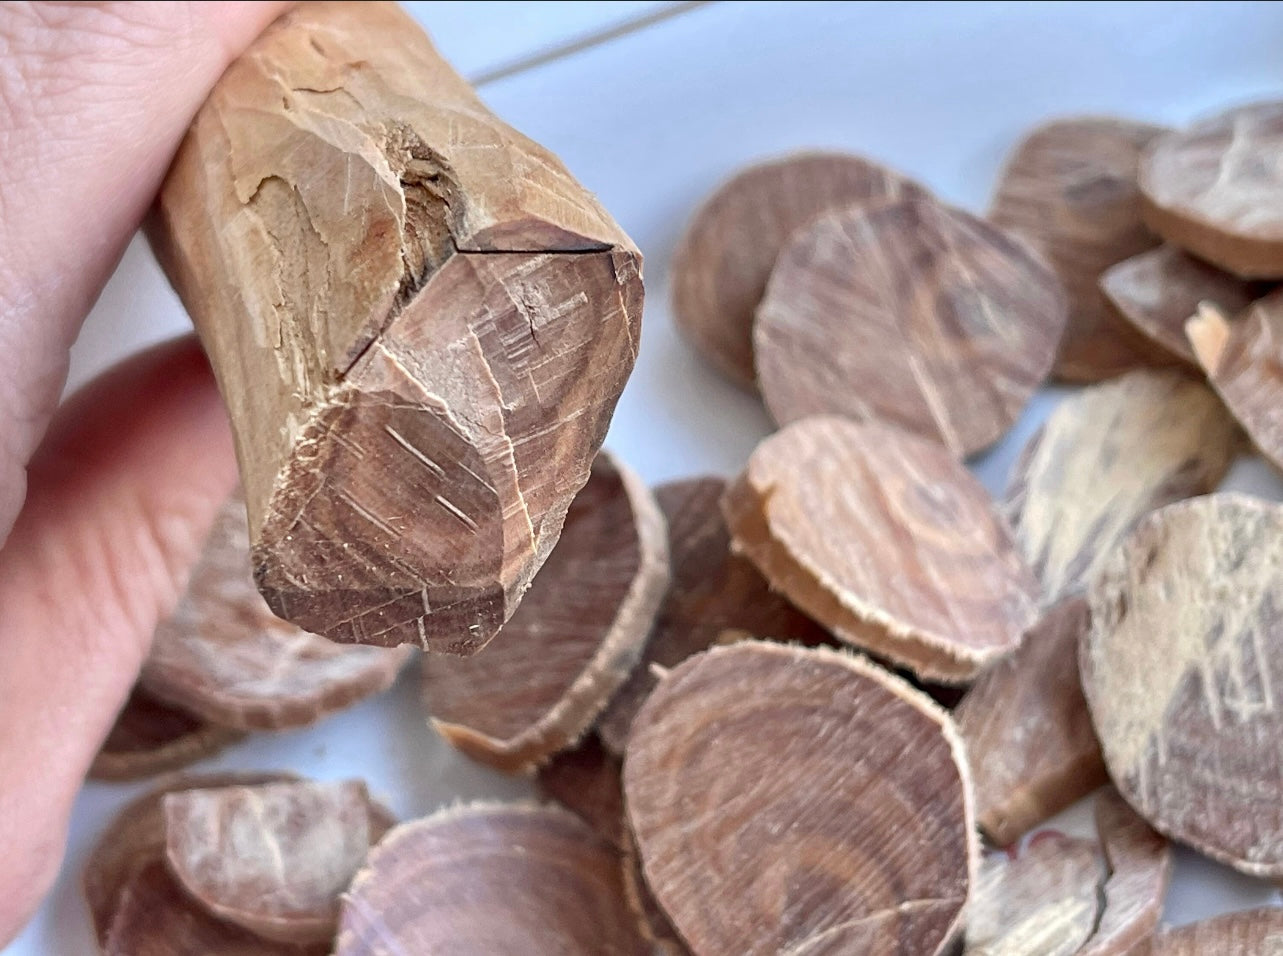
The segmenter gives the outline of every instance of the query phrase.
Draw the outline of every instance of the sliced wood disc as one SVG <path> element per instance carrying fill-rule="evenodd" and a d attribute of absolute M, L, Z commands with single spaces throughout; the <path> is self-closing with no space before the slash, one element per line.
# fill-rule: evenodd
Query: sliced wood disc
<path fill-rule="evenodd" d="M 181 768 L 213 754 L 244 737 L 241 732 L 212 724 L 180 708 L 159 701 L 140 687 L 135 687 L 91 765 L 88 776 L 95 780 L 118 781 L 133 780 Z"/>
<path fill-rule="evenodd" d="M 1199 922 L 1158 932 L 1146 948 L 1136 950 L 1134 956 L 1239 956 L 1275 956 L 1283 942 L 1283 908 L 1268 907 L 1229 913 Z"/>
<path fill-rule="evenodd" d="M 1262 877 L 1283 877 L 1283 745 L 1283 718 L 1275 700 L 1283 668 L 1283 506 L 1235 494 L 1217 494 L 1167 506 L 1144 519 L 1105 564 L 1091 591 L 1092 627 L 1079 655 L 1083 687 L 1111 777 L 1124 797 L 1157 830 L 1243 872 Z"/>
<path fill-rule="evenodd" d="M 244 500 L 238 491 L 223 505 L 189 582 L 188 589 L 173 614 L 159 626 L 140 679 L 141 686 L 154 697 L 184 708 L 213 723 L 240 730 L 281 729 L 307 725 L 391 686 L 411 651 L 409 647 L 387 648 L 341 645 L 303 631 L 273 615 L 255 587 L 250 568 L 248 531 Z"/>
<path fill-rule="evenodd" d="M 642 956 L 650 952 L 624 902 L 620 853 L 575 816 L 557 808 L 515 804 L 483 804 L 449 809 L 397 827 L 376 847 L 344 896 L 335 956 L 392 956 L 396 954 L 609 954 L 613 956 Z"/>
<path fill-rule="evenodd" d="M 594 463 L 589 482 L 571 504 L 559 542 L 512 618 L 488 646 L 468 659 L 426 654 L 423 661 L 423 695 L 435 727 L 454 745 L 476 759 L 508 771 L 528 770 L 580 738 L 636 665 L 668 583 L 668 557 L 664 519 L 653 497 L 633 472 L 602 452 Z"/>
<path fill-rule="evenodd" d="M 589 733 L 574 749 L 562 751 L 539 768 L 536 777 L 537 787 L 543 796 L 560 804 L 581 818 L 598 834 L 617 847 L 624 847 L 626 826 L 621 780 L 622 760 L 604 747 L 596 733 Z"/>
<path fill-rule="evenodd" d="M 1283 469 L 1283 293 L 1282 289 L 1252 304 L 1237 320 L 1230 321 L 1215 309 L 1204 308 L 1188 326 L 1188 335 L 1199 362 L 1222 399 L 1264 456 Z"/>
<path fill-rule="evenodd" d="M 1105 783 L 1105 767 L 1084 700 L 1077 669 L 1078 644 L 1091 625 L 1086 597 L 1069 597 L 1048 611 L 1026 636 L 1019 650 L 983 673 L 953 713 L 967 750 L 974 781 L 977 821 L 983 832 L 998 846 L 1009 846 L 1031 829 Z"/>
<path fill-rule="evenodd" d="M 753 453 L 744 473 L 728 491 L 722 504 L 735 544 L 779 591 L 838 637 L 907 667 L 924 679 L 955 683 L 973 678 L 986 665 L 1014 650 L 1036 616 L 1036 583 L 1020 557 L 1006 523 L 996 513 L 984 488 L 938 444 L 880 423 L 859 424 L 826 415 L 802 420 L 765 439 Z"/>
<path fill-rule="evenodd" d="M 1190 364 L 1196 364 L 1196 359 L 1185 332 L 1185 324 L 1203 302 L 1208 302 L 1233 315 L 1270 290 L 1267 284 L 1243 280 L 1189 255 L 1174 245 L 1165 244 L 1112 266 L 1101 275 L 1100 288 L 1120 314 L 1138 330 L 1169 352 Z"/>
<path fill-rule="evenodd" d="M 189 790 L 166 795 L 163 801 L 166 833 L 166 855 L 171 871 L 188 893 L 213 914 L 244 927 L 265 938 L 285 942 L 329 942 L 335 934 L 340 898 L 372 846 L 391 825 L 371 803 L 365 784 L 359 781 L 326 782 L 293 781 L 258 785 Z"/>
<path fill-rule="evenodd" d="M 745 640 L 692 656 L 665 676 L 637 715 L 624 763 L 625 804 L 648 886 L 692 950 L 702 956 L 747 956 L 784 953 L 877 953 L 881 956 L 929 956 L 943 951 L 956 933 L 974 873 L 976 847 L 963 748 L 946 713 L 909 685 L 859 657 L 825 648 L 810 649 Z"/>
<path fill-rule="evenodd" d="M 1054 272 L 1024 242 L 969 214 L 926 198 L 831 210 L 794 234 L 782 249 L 756 315 L 754 343 L 760 389 L 770 413 L 781 426 L 813 414 L 838 413 L 860 421 L 880 419 L 941 442 L 960 459 L 988 447 L 1006 432 L 1050 370 L 1066 321 L 1066 299 Z"/>
<path fill-rule="evenodd" d="M 722 640 L 727 631 L 813 646 L 831 639 L 829 633 L 792 606 L 784 597 L 770 590 L 766 580 L 750 562 L 731 552 L 729 533 L 718 505 L 727 485 L 722 478 L 707 477 L 673 481 L 655 488 L 655 498 L 666 519 L 672 578 L 640 661 L 601 716 L 596 728 L 604 744 L 613 752 L 622 755 L 634 715 L 657 682 L 650 665 L 668 668 Z"/>
<path fill-rule="evenodd" d="M 1163 238 L 1232 273 L 1247 278 L 1283 278 L 1283 172 L 1276 159 L 1283 148 L 1283 102 L 1266 102 L 1235 108 L 1155 139 L 1146 151 L 1140 172 L 1146 223 Z"/>
<path fill-rule="evenodd" d="M 1078 392 L 1061 402 L 1018 457 L 1003 503 L 1025 557 L 1042 583 L 1044 604 L 1082 591 L 1115 546 L 1143 515 L 1164 504 L 1212 491 L 1224 477 L 1242 441 L 1234 421 L 1210 388 L 1178 371 L 1138 370 Z"/>
<path fill-rule="evenodd" d="M 728 377 L 747 388 L 755 388 L 752 328 L 754 315 L 781 247 L 795 230 L 830 208 L 905 196 L 927 195 L 925 189 L 877 163 L 850 154 L 815 152 L 784 157 L 747 168 L 719 187 L 694 215 L 671 260 L 673 313 L 677 326 L 704 357 Z"/>
<path fill-rule="evenodd" d="M 1047 258 L 1063 282 L 1069 301 L 1069 317 L 1055 365 L 1055 376 L 1069 381 L 1097 381 L 1141 365 L 1172 363 L 1172 357 L 1129 326 L 1098 288 L 1099 275 L 1112 265 L 1153 248 L 1158 243 L 1142 222 L 1140 193 L 1136 182 L 1141 150 L 1164 129 L 1148 124 L 1107 117 L 1085 117 L 1057 120 L 1037 128 L 1016 146 L 999 178 L 988 216 L 996 224 L 1027 237 Z"/>

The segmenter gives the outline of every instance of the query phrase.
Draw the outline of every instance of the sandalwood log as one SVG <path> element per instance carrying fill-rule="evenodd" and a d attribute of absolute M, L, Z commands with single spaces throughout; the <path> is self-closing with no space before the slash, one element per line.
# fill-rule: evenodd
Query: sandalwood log
<path fill-rule="evenodd" d="M 637 351 L 641 308 L 640 255 L 620 229 L 552 154 L 500 122 L 438 55 L 418 26 L 392 3 L 305 3 L 277 22 L 226 72 L 194 121 L 163 187 L 152 244 L 198 328 L 230 410 L 246 498 L 256 583 L 275 614 L 335 640 L 470 653 L 484 644 L 509 616 L 557 539 L 567 507 L 585 480 Z"/>

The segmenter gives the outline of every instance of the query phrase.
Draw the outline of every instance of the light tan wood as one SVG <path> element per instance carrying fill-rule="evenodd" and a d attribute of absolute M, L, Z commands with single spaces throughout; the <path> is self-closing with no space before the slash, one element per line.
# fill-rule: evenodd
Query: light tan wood
<path fill-rule="evenodd" d="M 1128 956 L 1252 956 L 1276 956 L 1283 944 L 1283 907 L 1270 907 L 1225 914 L 1199 922 L 1161 931 L 1146 947 L 1139 948 Z"/>
<path fill-rule="evenodd" d="M 180 708 L 163 703 L 136 686 L 117 718 L 89 769 L 88 778 L 94 780 L 121 781 L 137 779 L 175 770 L 215 753 L 243 738 L 242 732 L 212 724 Z"/>
<path fill-rule="evenodd" d="M 338 640 L 469 653 L 483 645 L 509 616 L 555 542 L 568 504 L 583 482 L 637 353 L 641 307 L 640 255 L 616 224 L 551 154 L 499 121 L 438 55 L 415 22 L 392 3 L 304 3 L 267 30 L 225 73 L 194 121 L 164 185 L 152 231 L 153 246 L 199 330 L 229 407 L 247 502 L 256 583 L 274 612 L 306 629 Z"/>

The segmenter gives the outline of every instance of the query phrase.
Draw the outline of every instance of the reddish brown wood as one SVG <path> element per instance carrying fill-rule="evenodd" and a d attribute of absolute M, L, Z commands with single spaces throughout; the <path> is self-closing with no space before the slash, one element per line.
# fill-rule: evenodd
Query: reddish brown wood
<path fill-rule="evenodd" d="M 557 802 L 580 817 L 602 837 L 617 847 L 624 847 L 626 826 L 620 775 L 622 767 L 621 759 L 604 748 L 596 733 L 590 733 L 574 749 L 562 751 L 540 767 L 536 775 L 536 783 L 542 795 Z"/>
<path fill-rule="evenodd" d="M 240 732 L 211 724 L 182 709 L 161 702 L 139 687 L 135 687 L 89 769 L 89 779 L 116 781 L 132 780 L 178 769 L 215 753 L 244 737 Z"/>

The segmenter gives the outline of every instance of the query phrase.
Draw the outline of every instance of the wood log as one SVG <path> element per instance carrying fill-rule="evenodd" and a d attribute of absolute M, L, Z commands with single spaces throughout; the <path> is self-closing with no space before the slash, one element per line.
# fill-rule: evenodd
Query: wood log
<path fill-rule="evenodd" d="M 415 23 L 392 3 L 305 3 L 277 22 L 226 72 L 194 121 L 163 187 L 151 234 L 153 247 L 196 324 L 229 407 L 246 497 L 256 583 L 275 614 L 335 640 L 469 653 L 483 645 L 509 616 L 558 537 L 567 506 L 582 486 L 637 353 L 641 309 L 640 254 L 610 217 L 549 152 L 500 122 L 438 55 Z"/>

